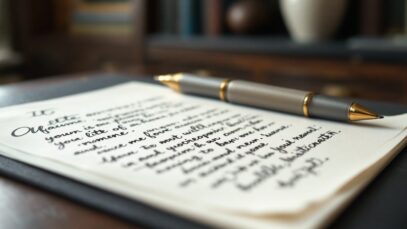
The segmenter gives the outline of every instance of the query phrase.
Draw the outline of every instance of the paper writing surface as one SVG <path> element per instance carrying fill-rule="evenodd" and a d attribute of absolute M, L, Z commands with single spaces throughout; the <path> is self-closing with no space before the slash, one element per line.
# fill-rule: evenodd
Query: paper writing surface
<path fill-rule="evenodd" d="M 43 102 L 7 108 L 0 110 L 0 122 L 3 129 L 0 136 L 1 144 L 68 164 L 119 180 L 125 185 L 132 185 L 203 204 L 245 212 L 288 212 L 300 210 L 312 202 L 317 202 L 330 195 L 348 180 L 384 155 L 374 153 L 388 141 L 398 135 L 405 134 L 406 115 L 373 122 L 376 126 L 359 126 L 309 119 L 271 112 L 229 105 L 221 102 L 178 95 L 164 88 L 138 83 L 131 83 L 99 91 Z"/>

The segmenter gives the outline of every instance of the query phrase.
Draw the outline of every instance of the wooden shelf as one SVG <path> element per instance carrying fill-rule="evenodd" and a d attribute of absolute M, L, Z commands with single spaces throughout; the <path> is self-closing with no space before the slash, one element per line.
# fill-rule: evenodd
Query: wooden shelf
<path fill-rule="evenodd" d="M 185 49 L 202 50 L 222 52 L 243 53 L 274 54 L 282 55 L 305 56 L 317 56 L 335 58 L 343 58 L 347 56 L 347 52 L 344 48 L 344 44 L 340 42 L 334 42 L 318 44 L 300 44 L 290 41 L 290 39 L 282 37 L 244 37 L 234 36 L 212 37 L 199 36 L 193 37 L 188 37 L 157 35 L 148 36 L 148 47 L 155 48 L 172 48 Z"/>
<path fill-rule="evenodd" d="M 276 37 L 272 36 L 266 37 L 241 37 L 237 36 L 207 37 L 203 36 L 187 37 L 163 35 L 150 35 L 147 39 L 147 48 L 200 50 L 233 53 L 243 53 L 267 55 L 276 55 L 298 57 L 325 58 L 338 59 L 361 59 L 371 61 L 387 61 L 407 63 L 407 44 L 397 44 L 383 39 L 379 40 L 353 38 L 348 40 L 326 42 L 322 43 L 300 44 L 292 41 L 286 37 Z"/>
<path fill-rule="evenodd" d="M 134 41 L 134 37 L 128 36 L 123 37 L 111 35 L 100 36 L 94 35 L 86 35 L 80 36 L 82 35 L 60 34 L 43 34 L 45 35 L 36 36 L 30 41 L 35 45 L 57 44 L 63 44 L 77 46 L 81 46 L 85 45 L 90 46 L 117 46 L 134 47 L 138 47 L 142 45 Z"/>

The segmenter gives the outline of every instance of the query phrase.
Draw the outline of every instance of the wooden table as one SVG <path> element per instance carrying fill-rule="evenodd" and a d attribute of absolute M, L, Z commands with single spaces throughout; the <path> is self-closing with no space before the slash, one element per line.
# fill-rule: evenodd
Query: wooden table
<path fill-rule="evenodd" d="M 19 182 L 7 177 L 0 176 L 0 228 L 48 228 L 52 229 L 57 228 L 104 228 L 108 229 L 115 228 L 134 228 L 134 225 L 113 216 L 79 204 L 44 190 Z"/>

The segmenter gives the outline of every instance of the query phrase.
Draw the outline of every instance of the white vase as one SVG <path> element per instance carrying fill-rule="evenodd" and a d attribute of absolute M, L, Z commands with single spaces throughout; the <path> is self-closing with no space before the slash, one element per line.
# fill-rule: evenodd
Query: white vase
<path fill-rule="evenodd" d="M 347 0 L 280 0 L 280 6 L 285 23 L 293 39 L 298 42 L 305 43 L 322 41 L 330 38 L 334 34 L 341 22 L 347 5 Z"/>

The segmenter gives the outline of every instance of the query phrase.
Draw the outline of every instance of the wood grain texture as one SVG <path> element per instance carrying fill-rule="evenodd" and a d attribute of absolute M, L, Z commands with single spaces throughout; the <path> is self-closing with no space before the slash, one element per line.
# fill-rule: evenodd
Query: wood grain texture
<path fill-rule="evenodd" d="M 119 229 L 134 228 L 135 226 L 109 215 L 93 209 L 84 206 L 42 190 L 18 182 L 6 177 L 0 176 L 0 228 L 7 228 L 56 228 L 60 229 L 67 228 L 98 228 L 102 229 L 119 228 Z"/>

